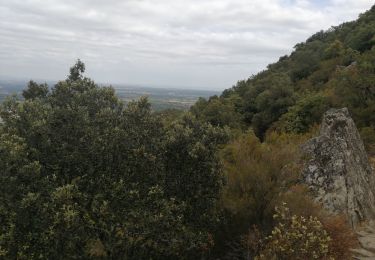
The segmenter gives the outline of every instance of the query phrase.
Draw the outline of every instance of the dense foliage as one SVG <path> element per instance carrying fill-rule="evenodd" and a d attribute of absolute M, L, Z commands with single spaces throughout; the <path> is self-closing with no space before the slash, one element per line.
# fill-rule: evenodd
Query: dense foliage
<path fill-rule="evenodd" d="M 311 136 L 325 111 L 330 107 L 347 106 L 359 127 L 368 151 L 375 153 L 375 6 L 357 20 L 315 34 L 305 42 L 296 45 L 293 53 L 268 66 L 267 70 L 238 83 L 218 96 L 198 100 L 189 113 L 173 110 L 152 112 L 146 98 L 124 105 L 111 87 L 100 87 L 84 75 L 85 66 L 80 60 L 71 68 L 68 77 L 53 87 L 31 81 L 20 97 L 10 96 L 0 107 L 0 259 L 255 259 L 321 259 L 326 258 L 351 259 L 350 249 L 356 246 L 356 238 L 343 216 L 330 216 L 309 198 L 308 189 L 299 182 L 301 155 L 299 149 L 301 143 Z"/>
<path fill-rule="evenodd" d="M 321 31 L 310 37 L 307 41 L 296 45 L 294 51 L 289 55 L 281 57 L 278 62 L 269 65 L 267 69 L 253 76 L 246 80 L 240 81 L 233 87 L 224 91 L 220 97 L 214 96 L 207 100 L 201 99 L 191 108 L 191 112 L 200 120 L 207 121 L 214 125 L 222 126 L 226 125 L 232 128 L 245 128 L 252 127 L 259 138 L 263 139 L 267 131 L 277 130 L 284 132 L 303 133 L 308 132 L 310 127 L 319 122 L 322 114 L 329 107 L 348 107 L 357 124 L 361 128 L 375 128 L 375 47 L 375 5 L 371 10 L 361 15 L 357 21 L 349 22 L 333 27 L 326 31 Z M 370 131 L 366 131 L 367 137 Z"/>
<path fill-rule="evenodd" d="M 276 208 L 276 213 L 274 217 L 277 223 L 269 236 L 265 238 L 264 244 L 265 245 L 259 256 L 255 257 L 256 260 L 279 259 L 294 259 L 298 260 L 311 259 L 328 259 L 329 247 L 329 243 L 331 239 L 320 221 L 315 217 L 311 216 L 308 218 L 301 216 L 292 215 L 287 207 L 284 205 L 279 208 Z"/>
<path fill-rule="evenodd" d="M 300 169 L 298 165 L 300 153 L 298 148 L 302 141 L 316 130 L 324 112 L 333 107 L 347 107 L 356 123 L 370 155 L 375 153 L 375 5 L 355 21 L 336 26 L 326 31 L 320 31 L 302 43 L 297 44 L 292 54 L 281 57 L 278 62 L 269 65 L 267 69 L 245 80 L 240 81 L 233 87 L 224 91 L 220 96 L 213 96 L 207 100 L 202 98 L 191 108 L 191 112 L 200 122 L 208 122 L 216 126 L 227 126 L 238 136 L 223 149 L 222 154 L 226 183 L 222 192 L 221 206 L 224 216 L 224 220 L 215 234 L 216 242 L 215 253 L 229 259 L 251 259 L 258 254 L 266 255 L 266 259 L 304 259 L 314 252 L 308 248 L 299 247 L 305 252 L 280 252 L 274 244 L 284 243 L 283 247 L 289 243 L 306 242 L 306 238 L 297 228 L 296 224 L 306 222 L 317 232 L 316 241 L 325 241 L 323 250 L 316 248 L 317 258 L 331 257 L 339 259 L 351 259 L 349 248 L 356 246 L 356 238 L 352 231 L 348 228 L 344 217 L 326 215 L 309 197 L 307 188 L 298 183 Z M 283 201 L 287 202 L 295 221 L 283 226 L 284 230 L 278 237 L 269 233 L 279 225 L 273 218 L 275 206 L 281 206 Z M 299 234 L 301 241 L 294 240 L 288 235 Z M 256 239 L 257 234 L 261 237 L 270 237 L 267 242 L 264 238 Z M 259 239 L 268 244 L 260 246 Z M 327 240 L 327 233 L 332 239 Z"/>
<path fill-rule="evenodd" d="M 0 255 L 8 259 L 73 259 L 95 257 L 104 257 L 112 259 L 131 259 L 176 257 L 183 258 L 204 255 L 212 245 L 210 231 L 217 223 L 216 203 L 222 183 L 222 176 L 216 152 L 218 144 L 226 142 L 226 132 L 207 124 L 198 122 L 191 117 L 185 116 L 167 127 L 161 124 L 158 115 L 153 114 L 146 99 L 142 99 L 126 106 L 115 96 L 113 88 L 99 87 L 91 80 L 83 77 L 84 64 L 79 61 L 71 70 L 67 79 L 58 83 L 49 91 L 48 87 L 31 82 L 23 94 L 24 102 L 12 96 L 2 106 L 0 112 L 3 121 L 0 132 L 0 166 L 2 170 L 0 177 Z"/>

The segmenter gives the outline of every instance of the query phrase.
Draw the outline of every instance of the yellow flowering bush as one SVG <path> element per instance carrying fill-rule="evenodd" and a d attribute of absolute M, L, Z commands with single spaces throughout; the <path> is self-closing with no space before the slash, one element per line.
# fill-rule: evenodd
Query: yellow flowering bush
<path fill-rule="evenodd" d="M 256 258 L 257 260 L 282 259 L 329 259 L 328 255 L 329 249 L 329 243 L 331 239 L 328 234 L 324 229 L 322 223 L 315 217 L 311 216 L 307 218 L 302 216 L 292 215 L 284 202 L 281 207 L 277 207 L 274 217 L 277 224 L 276 225 L 269 236 L 264 239 L 264 248 Z"/>

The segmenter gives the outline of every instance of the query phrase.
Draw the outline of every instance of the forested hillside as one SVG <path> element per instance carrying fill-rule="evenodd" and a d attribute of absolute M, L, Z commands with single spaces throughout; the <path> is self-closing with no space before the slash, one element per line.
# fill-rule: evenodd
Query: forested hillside
<path fill-rule="evenodd" d="M 251 126 L 258 137 L 263 139 L 267 131 L 277 130 L 281 132 L 304 133 L 320 120 L 323 112 L 329 107 L 348 107 L 363 135 L 368 143 L 373 143 L 375 136 L 374 128 L 375 118 L 375 51 L 373 47 L 375 43 L 375 5 L 372 9 L 361 15 L 358 20 L 331 27 L 328 31 L 321 31 L 315 34 L 302 43 L 297 44 L 291 54 L 281 57 L 278 62 L 268 65 L 267 69 L 245 80 L 240 81 L 233 87 L 224 91 L 220 96 L 214 96 L 206 100 L 201 98 L 190 111 L 198 118 L 214 125 L 245 129 Z"/>
<path fill-rule="evenodd" d="M 238 83 L 218 96 L 200 100 L 187 112 L 170 110 L 153 113 L 146 97 L 126 104 L 117 97 L 113 88 L 100 86 L 84 75 L 85 65 L 79 60 L 70 69 L 67 78 L 52 86 L 31 81 L 22 93 L 22 97 L 10 96 L 2 103 L 0 109 L 0 259 L 244 259 L 352 259 L 350 249 L 357 246 L 356 236 L 349 226 L 345 215 L 330 214 L 314 201 L 300 177 L 304 159 L 300 147 L 306 140 L 314 135 L 323 113 L 330 107 L 347 107 L 361 130 L 369 152 L 374 152 L 375 136 L 375 6 L 356 21 L 342 24 L 327 31 L 318 32 L 303 43 L 297 44 L 293 53 L 268 66 L 267 70 Z"/>

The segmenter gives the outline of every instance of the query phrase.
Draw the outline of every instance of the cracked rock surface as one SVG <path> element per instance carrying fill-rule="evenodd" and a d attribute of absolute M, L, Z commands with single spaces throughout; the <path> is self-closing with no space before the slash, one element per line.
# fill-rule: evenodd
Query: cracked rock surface
<path fill-rule="evenodd" d="M 344 214 L 348 217 L 350 224 L 354 228 L 362 221 L 374 219 L 375 215 L 375 176 L 369 162 L 364 146 L 354 122 L 350 116 L 346 107 L 341 109 L 331 109 L 324 114 L 319 136 L 308 141 L 302 148 L 308 159 L 303 172 L 303 180 L 309 187 L 317 201 L 321 203 L 326 209 L 333 213 Z"/>
<path fill-rule="evenodd" d="M 350 250 L 353 252 L 353 259 L 364 260 L 370 260 L 370 259 L 374 260 L 375 258 L 375 227 L 374 222 L 369 222 L 366 226 L 359 231 L 357 231 L 358 239 L 360 248 Z"/>

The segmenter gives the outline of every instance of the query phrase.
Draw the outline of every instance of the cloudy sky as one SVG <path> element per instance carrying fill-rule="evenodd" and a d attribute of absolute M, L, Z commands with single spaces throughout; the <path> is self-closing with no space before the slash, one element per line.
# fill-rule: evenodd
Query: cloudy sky
<path fill-rule="evenodd" d="M 243 79 L 264 68 L 269 63 L 277 60 L 279 56 L 290 53 L 295 44 L 304 40 L 314 32 L 347 21 L 356 19 L 359 14 L 370 8 L 375 0 L 156 0 L 0 0 L 0 77 L 49 80 L 64 79 L 70 67 L 78 57 L 86 63 L 88 75 L 98 82 L 107 83 L 121 83 L 159 86 L 216 89 L 220 90 L 232 86 L 238 79 Z"/>

